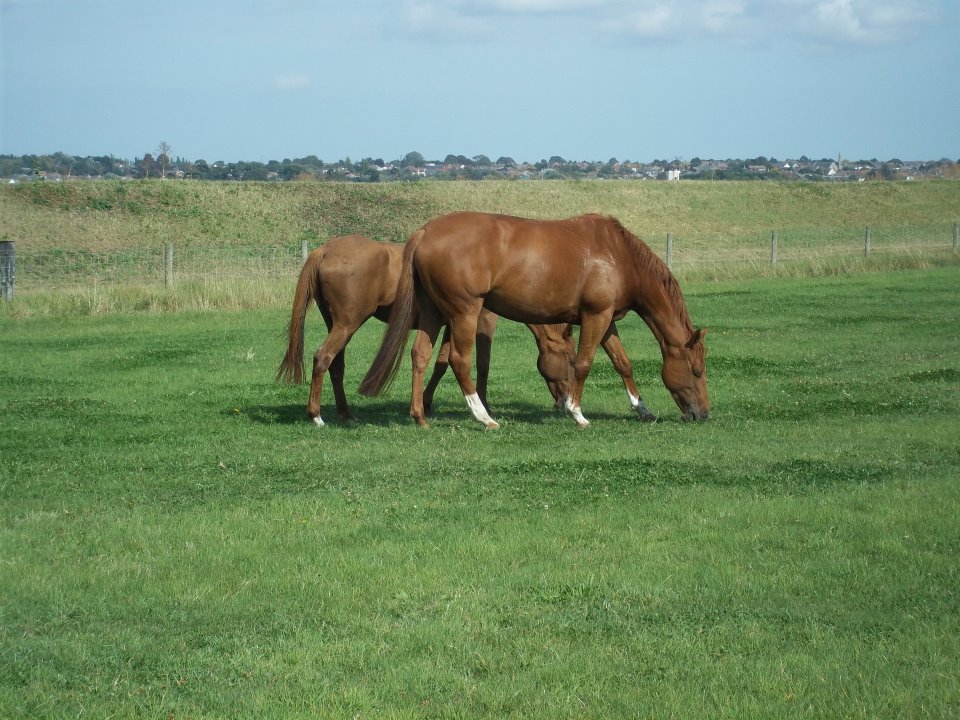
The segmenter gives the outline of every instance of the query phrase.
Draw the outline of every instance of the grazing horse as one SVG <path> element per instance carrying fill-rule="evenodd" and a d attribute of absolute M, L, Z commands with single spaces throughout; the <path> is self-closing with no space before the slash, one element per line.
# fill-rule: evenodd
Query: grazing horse
<path fill-rule="evenodd" d="M 343 387 L 345 347 L 359 327 L 371 317 L 386 321 L 396 294 L 404 245 L 385 243 L 354 235 L 334 238 L 310 253 L 301 270 L 296 288 L 288 331 L 288 347 L 277 374 L 277 380 L 299 383 L 303 381 L 305 316 L 310 303 L 316 301 L 327 327 L 328 335 L 315 354 L 307 414 L 319 427 L 324 425 L 320 412 L 323 377 L 329 371 L 333 387 L 338 415 L 345 420 L 353 419 Z M 572 368 L 573 346 L 568 327 L 561 325 L 531 325 L 530 329 L 533 333 L 539 349 L 538 367 L 558 406 L 568 394 Z M 485 310 L 479 318 L 476 332 L 478 351 L 478 394 L 485 408 L 491 343 L 498 317 Z M 449 343 L 447 329 L 433 375 L 424 395 L 424 406 L 429 409 L 436 388 L 448 365 Z"/>
<path fill-rule="evenodd" d="M 565 401 L 566 408 L 581 428 L 590 424 L 581 411 L 581 394 L 598 345 L 608 344 L 617 331 L 614 323 L 632 309 L 644 320 L 659 343 L 663 359 L 661 377 L 686 420 L 705 420 L 709 413 L 705 360 L 704 330 L 693 328 L 680 288 L 665 264 L 640 240 L 615 219 L 595 214 L 555 221 L 542 221 L 492 214 L 461 212 L 438 217 L 414 232 L 405 247 L 399 285 L 382 344 L 359 390 L 364 395 L 380 394 L 396 372 L 409 329 L 419 323 L 413 351 L 413 378 L 410 414 L 418 424 L 425 425 L 422 385 L 423 375 L 441 326 L 448 323 L 451 336 L 450 362 L 474 418 L 490 429 L 498 427 L 480 401 L 469 370 L 480 313 L 486 308 L 509 319 L 527 323 L 575 323 L 581 327 L 570 392 Z"/>

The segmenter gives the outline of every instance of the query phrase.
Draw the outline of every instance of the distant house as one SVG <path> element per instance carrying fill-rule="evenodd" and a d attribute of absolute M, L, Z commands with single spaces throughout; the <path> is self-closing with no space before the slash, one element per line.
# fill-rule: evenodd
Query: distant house
<path fill-rule="evenodd" d="M 677 169 L 666 170 L 666 177 L 667 181 L 679 181 L 681 176 L 681 170 Z"/>

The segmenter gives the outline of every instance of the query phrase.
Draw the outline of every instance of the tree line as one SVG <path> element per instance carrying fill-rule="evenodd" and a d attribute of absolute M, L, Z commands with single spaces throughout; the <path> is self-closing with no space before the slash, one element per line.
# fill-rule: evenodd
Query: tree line
<path fill-rule="evenodd" d="M 546 179 L 603 179 L 626 178 L 661 179 L 699 178 L 704 179 L 832 179 L 836 180 L 877 179 L 891 180 L 906 177 L 937 177 L 960 178 L 960 160 L 905 162 L 895 158 L 882 161 L 874 158 L 855 161 L 825 158 L 813 160 L 805 156 L 784 161 L 762 156 L 748 159 L 705 160 L 697 157 L 690 159 L 657 159 L 647 162 L 622 161 L 612 158 L 606 161 L 573 161 L 555 155 L 537 162 L 521 162 L 502 156 L 494 160 L 485 155 L 466 156 L 449 154 L 443 159 L 429 160 L 416 150 L 395 161 L 369 157 L 354 161 L 348 158 L 326 163 L 315 155 L 266 162 L 248 161 L 234 162 L 195 160 L 172 156 L 170 146 L 164 141 L 155 150 L 130 160 L 109 156 L 76 156 L 61 152 L 44 155 L 0 155 L 0 177 L 24 180 L 63 180 L 81 178 L 130 179 L 166 178 L 238 181 L 334 181 L 373 182 L 415 180 L 424 178 L 470 180 L 491 178 Z"/>

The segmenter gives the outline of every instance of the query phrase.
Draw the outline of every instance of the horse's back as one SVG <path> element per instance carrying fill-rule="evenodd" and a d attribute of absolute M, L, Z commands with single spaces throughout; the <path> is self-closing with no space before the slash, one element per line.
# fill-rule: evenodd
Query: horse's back
<path fill-rule="evenodd" d="M 378 308 L 387 307 L 393 302 L 400 273 L 403 246 L 395 243 L 381 242 L 357 235 L 350 235 L 332 238 L 325 243 L 320 275 L 324 296 L 330 305 L 349 306 L 364 314 L 371 314 Z"/>
<path fill-rule="evenodd" d="M 586 305 L 606 305 L 619 303 L 624 280 L 621 276 L 626 260 L 622 245 L 610 230 L 611 221 L 601 216 L 584 216 L 556 221 L 542 221 L 503 215 L 463 212 L 440 217 L 427 224 L 415 258 L 417 272 L 434 297 L 445 298 L 459 294 L 484 298 L 485 306 L 504 317 L 525 322 L 575 322 Z"/>

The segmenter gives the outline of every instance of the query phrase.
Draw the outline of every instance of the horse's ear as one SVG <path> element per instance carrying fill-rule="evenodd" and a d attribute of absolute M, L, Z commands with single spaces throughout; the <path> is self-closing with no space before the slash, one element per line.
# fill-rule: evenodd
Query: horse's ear
<path fill-rule="evenodd" d="M 696 329 L 686 344 L 687 349 L 692 349 L 697 343 L 702 341 L 708 331 L 705 327 L 701 329 Z"/>

